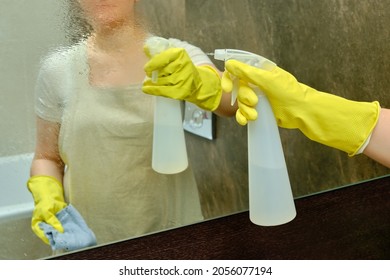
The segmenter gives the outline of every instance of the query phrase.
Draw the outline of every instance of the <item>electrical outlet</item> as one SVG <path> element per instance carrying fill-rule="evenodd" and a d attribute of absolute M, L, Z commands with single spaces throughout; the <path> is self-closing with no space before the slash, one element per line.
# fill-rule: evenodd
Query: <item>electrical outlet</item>
<path fill-rule="evenodd" d="M 215 120 L 215 117 L 212 112 L 204 110 L 193 104 L 189 102 L 185 102 L 185 108 L 183 126 L 184 130 L 207 139 L 212 140 L 215 138 L 215 128 L 214 124 Z"/>

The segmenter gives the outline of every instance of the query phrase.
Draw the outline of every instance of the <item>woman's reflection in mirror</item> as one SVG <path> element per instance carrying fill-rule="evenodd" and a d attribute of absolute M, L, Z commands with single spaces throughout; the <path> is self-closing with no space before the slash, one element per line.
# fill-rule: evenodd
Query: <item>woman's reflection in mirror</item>
<path fill-rule="evenodd" d="M 41 239 L 49 243 L 40 226 L 41 222 L 51 225 L 59 232 L 67 231 L 57 219 L 56 215 L 70 204 L 78 210 L 88 226 L 95 234 L 99 245 L 148 233 L 201 221 L 203 217 L 197 188 L 191 167 L 179 174 L 165 175 L 157 173 L 151 169 L 153 126 L 154 92 L 143 93 L 145 76 L 144 67 L 150 59 L 144 52 L 144 41 L 152 36 L 137 8 L 138 0 L 69 0 L 70 4 L 79 9 L 89 25 L 90 32 L 70 47 L 56 51 L 46 56 L 42 62 L 35 90 L 36 98 L 37 132 L 35 156 L 31 168 L 31 176 L 28 185 L 35 202 L 32 223 L 33 230 Z M 219 73 L 209 59 L 199 48 L 178 39 L 169 39 L 177 47 L 166 55 L 173 63 L 164 65 L 163 72 L 173 81 L 187 79 L 183 86 L 174 85 L 173 90 L 183 94 L 181 99 L 190 100 L 220 115 L 227 116 L 234 115 L 236 107 L 229 106 L 230 97 L 221 93 Z M 180 71 L 181 60 L 185 62 L 185 71 Z"/>

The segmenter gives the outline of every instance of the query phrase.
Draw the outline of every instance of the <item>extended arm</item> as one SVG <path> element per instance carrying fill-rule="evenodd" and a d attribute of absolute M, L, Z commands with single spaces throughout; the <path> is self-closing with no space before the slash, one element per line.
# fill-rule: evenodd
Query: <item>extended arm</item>
<path fill-rule="evenodd" d="M 278 67 L 270 71 L 266 71 L 232 60 L 226 63 L 227 71 L 245 82 L 259 86 L 268 97 L 280 127 L 298 129 L 305 135 L 312 140 L 320 143 L 346 152 L 351 156 L 362 152 L 366 155 L 390 168 L 390 109 L 379 108 L 379 102 L 362 102 L 349 100 L 329 93 L 321 92 L 297 81 L 295 77 L 286 71 Z M 238 93 L 239 108 L 236 115 L 237 121 L 244 126 L 248 121 L 257 119 L 257 113 L 255 107 L 258 101 L 257 97 L 250 87 L 242 85 Z M 225 73 L 222 80 L 222 87 L 227 91 L 231 90 L 232 86 L 231 76 Z"/>

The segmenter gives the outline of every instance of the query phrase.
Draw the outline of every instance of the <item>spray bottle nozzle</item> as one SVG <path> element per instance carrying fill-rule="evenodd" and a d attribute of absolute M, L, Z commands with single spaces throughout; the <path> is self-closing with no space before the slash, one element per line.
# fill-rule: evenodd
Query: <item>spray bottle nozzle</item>
<path fill-rule="evenodd" d="M 276 64 L 268 59 L 256 54 L 249 52 L 241 50 L 231 49 L 215 49 L 214 52 L 206 53 L 207 55 L 212 56 L 213 56 L 215 60 L 226 61 L 230 59 L 234 59 L 255 67 L 261 68 L 266 70 L 274 68 Z"/>
<path fill-rule="evenodd" d="M 230 59 L 234 59 L 247 64 L 255 67 L 264 69 L 269 70 L 273 69 L 276 65 L 275 63 L 259 55 L 249 52 L 241 50 L 233 49 L 215 49 L 215 51 L 211 53 L 205 53 L 208 55 L 213 56 L 215 60 L 226 61 Z M 236 77 L 232 77 L 233 81 L 233 88 L 231 98 L 231 106 L 235 103 L 238 93 L 239 81 Z"/>
<path fill-rule="evenodd" d="M 171 47 L 172 47 L 172 45 L 169 40 L 161 37 L 151 37 L 146 40 L 145 45 L 147 48 L 148 55 L 152 57 L 166 50 Z M 153 83 L 157 83 L 158 79 L 158 70 L 152 71 L 152 75 L 151 79 Z"/>

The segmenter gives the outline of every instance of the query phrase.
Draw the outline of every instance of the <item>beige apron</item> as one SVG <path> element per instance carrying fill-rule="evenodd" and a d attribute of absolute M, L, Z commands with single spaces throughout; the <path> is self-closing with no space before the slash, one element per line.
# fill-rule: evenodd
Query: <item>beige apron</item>
<path fill-rule="evenodd" d="M 165 229 L 197 222 L 203 219 L 196 183 L 191 168 L 177 175 L 161 175 L 151 169 L 154 97 L 143 93 L 140 85 L 117 89 L 101 89 L 90 87 L 88 80 L 88 71 L 85 55 L 81 52 L 75 56 L 70 70 L 74 73 L 69 89 L 72 93 L 65 105 L 60 134 L 60 153 L 67 167 L 64 179 L 65 194 L 67 201 L 76 207 L 94 232 L 99 244 L 111 242 Z"/>

